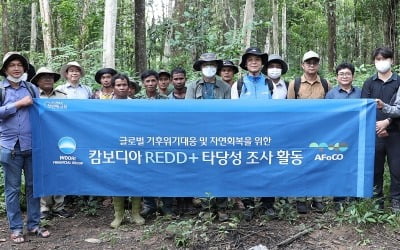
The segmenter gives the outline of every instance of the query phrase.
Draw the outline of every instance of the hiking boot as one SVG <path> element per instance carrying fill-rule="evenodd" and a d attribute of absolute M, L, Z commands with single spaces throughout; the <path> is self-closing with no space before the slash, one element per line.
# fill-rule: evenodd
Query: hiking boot
<path fill-rule="evenodd" d="M 49 212 L 51 211 L 44 211 L 40 213 L 40 219 L 43 220 L 50 220 L 52 217 L 51 213 Z"/>
<path fill-rule="evenodd" d="M 268 207 L 270 208 L 265 208 L 265 210 L 264 215 L 271 219 L 277 218 L 277 214 L 275 209 L 272 207 Z"/>
<path fill-rule="evenodd" d="M 66 218 L 72 217 L 72 213 L 69 212 L 64 209 L 60 209 L 62 210 L 54 211 L 53 212 L 54 215 L 59 217 Z"/>
<path fill-rule="evenodd" d="M 344 202 L 342 201 L 336 201 L 338 202 L 334 202 L 334 210 L 337 212 L 339 212 L 343 210 L 344 208 Z"/>
<path fill-rule="evenodd" d="M 318 213 L 323 213 L 325 209 L 325 204 L 324 206 L 323 202 L 315 201 L 313 201 L 311 207 Z"/>
<path fill-rule="evenodd" d="M 306 214 L 310 211 L 310 207 L 308 206 L 307 202 L 301 201 L 297 201 L 297 212 L 300 214 Z"/>
<path fill-rule="evenodd" d="M 156 210 L 155 208 L 148 207 L 144 207 L 140 212 L 140 214 L 141 216 L 146 218 L 154 214 L 155 214 Z"/>
<path fill-rule="evenodd" d="M 392 199 L 392 212 L 395 213 L 399 213 L 400 211 L 400 200 L 396 199 Z"/>
<path fill-rule="evenodd" d="M 224 222 L 229 220 L 229 218 L 228 214 L 222 211 L 218 211 L 217 213 L 219 222 Z"/>
<path fill-rule="evenodd" d="M 251 208 L 247 208 L 247 209 L 243 211 L 243 217 L 245 220 L 249 222 L 250 221 L 251 221 L 254 215 L 253 209 Z"/>

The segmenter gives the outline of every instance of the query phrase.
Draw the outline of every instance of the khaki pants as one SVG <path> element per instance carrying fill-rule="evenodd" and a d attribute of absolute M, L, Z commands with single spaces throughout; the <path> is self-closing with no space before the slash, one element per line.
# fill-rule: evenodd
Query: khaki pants
<path fill-rule="evenodd" d="M 63 209 L 64 209 L 64 200 L 65 196 L 58 195 L 56 196 L 52 196 L 42 197 L 40 200 L 40 210 L 41 212 L 50 211 L 59 211 Z"/>

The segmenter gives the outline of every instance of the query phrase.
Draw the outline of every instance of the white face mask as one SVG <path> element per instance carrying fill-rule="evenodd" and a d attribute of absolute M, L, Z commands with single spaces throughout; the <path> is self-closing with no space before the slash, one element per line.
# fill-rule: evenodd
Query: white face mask
<path fill-rule="evenodd" d="M 27 77 L 28 76 L 24 76 L 24 74 L 22 75 L 18 78 L 13 77 L 10 75 L 9 74 L 6 78 L 10 81 L 16 83 L 20 83 L 18 82 L 25 81 Z"/>
<path fill-rule="evenodd" d="M 217 70 L 218 69 L 214 66 L 208 65 L 210 66 L 206 66 L 202 67 L 202 73 L 205 77 L 210 78 L 216 75 Z"/>
<path fill-rule="evenodd" d="M 389 59 L 385 59 L 387 60 L 383 60 L 375 62 L 375 66 L 378 72 L 381 73 L 385 73 L 389 71 L 391 67 L 391 60 Z"/>
<path fill-rule="evenodd" d="M 272 79 L 276 79 L 280 78 L 280 77 L 282 73 L 282 69 L 278 68 L 268 68 L 267 71 L 268 78 L 269 77 Z"/>

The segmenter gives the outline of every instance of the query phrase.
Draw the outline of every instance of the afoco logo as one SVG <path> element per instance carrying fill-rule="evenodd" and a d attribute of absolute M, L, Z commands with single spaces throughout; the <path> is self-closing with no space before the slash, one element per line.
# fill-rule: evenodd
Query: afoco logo
<path fill-rule="evenodd" d="M 76 144 L 75 140 L 71 137 L 62 137 L 58 142 L 58 147 L 61 152 L 68 155 L 74 153 L 76 149 Z"/>
<path fill-rule="evenodd" d="M 348 144 L 343 142 L 337 143 L 332 144 L 322 143 L 313 142 L 309 144 L 310 149 L 311 148 L 315 148 L 320 150 L 321 151 L 325 151 L 323 150 L 327 149 L 331 151 L 335 151 L 344 152 L 348 150 Z"/>

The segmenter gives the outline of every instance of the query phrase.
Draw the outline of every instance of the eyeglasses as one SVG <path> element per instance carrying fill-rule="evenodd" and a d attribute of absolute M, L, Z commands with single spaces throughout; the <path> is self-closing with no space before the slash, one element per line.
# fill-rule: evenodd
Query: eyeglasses
<path fill-rule="evenodd" d="M 352 73 L 350 72 L 342 72 L 338 73 L 338 76 L 341 77 L 351 77 L 352 75 Z"/>

